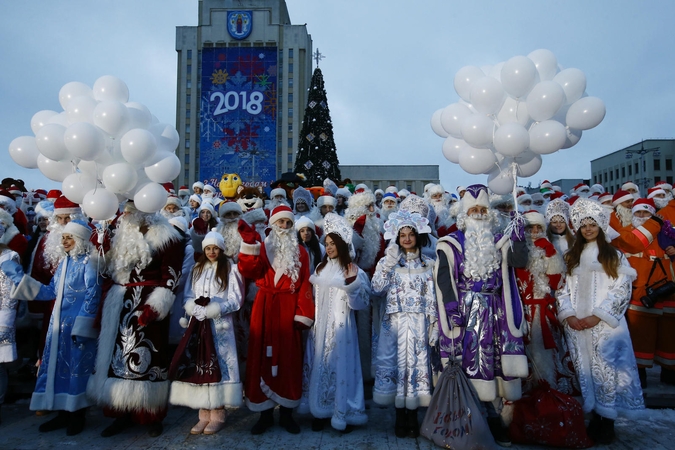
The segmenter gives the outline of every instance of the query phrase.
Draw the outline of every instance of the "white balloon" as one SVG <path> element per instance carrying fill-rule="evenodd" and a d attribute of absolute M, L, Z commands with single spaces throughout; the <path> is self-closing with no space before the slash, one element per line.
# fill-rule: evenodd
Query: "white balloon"
<path fill-rule="evenodd" d="M 553 120 L 547 120 L 533 125 L 529 132 L 530 138 L 530 148 L 534 153 L 541 154 L 550 154 L 556 152 L 564 145 L 566 138 L 566 128 L 560 123 Z"/>
<path fill-rule="evenodd" d="M 129 131 L 121 137 L 120 144 L 121 154 L 126 161 L 136 166 L 141 166 L 149 160 L 155 153 L 157 149 L 157 141 L 154 135 L 148 130 L 138 128 Z"/>
<path fill-rule="evenodd" d="M 440 118 L 440 122 L 443 129 L 447 134 L 456 138 L 462 138 L 461 127 L 463 120 L 470 116 L 472 113 L 467 106 L 459 103 L 454 103 L 449 105 L 441 111 Z"/>
<path fill-rule="evenodd" d="M 559 84 L 563 88 L 566 98 L 566 104 L 571 104 L 581 98 L 585 91 L 587 83 L 586 76 L 581 70 L 574 68 L 571 68 L 560 71 L 553 79 L 553 81 Z"/>
<path fill-rule="evenodd" d="M 61 125 L 65 127 L 69 126 L 70 124 L 68 120 L 67 114 L 64 110 L 64 112 L 59 113 L 51 117 L 47 120 L 46 124 L 50 124 L 52 123 Z"/>
<path fill-rule="evenodd" d="M 69 126 L 65 131 L 64 139 L 65 145 L 68 150 L 72 155 L 81 159 L 90 161 L 96 159 L 105 148 L 105 138 L 102 132 L 95 126 L 87 122 L 79 122 Z"/>
<path fill-rule="evenodd" d="M 114 193 L 124 193 L 129 191 L 135 187 L 138 180 L 138 178 L 135 167 L 131 164 L 127 163 L 116 163 L 108 166 L 103 170 L 102 177 L 103 182 L 106 188 L 107 189 Z"/>
<path fill-rule="evenodd" d="M 88 161 L 82 160 L 76 165 L 81 172 L 86 174 L 97 179 L 102 179 L 102 175 L 104 170 L 106 166 L 95 161 Z"/>
<path fill-rule="evenodd" d="M 444 109 L 440 109 L 435 111 L 432 116 L 430 121 L 431 127 L 435 134 L 436 134 L 440 137 L 447 138 L 448 134 L 443 128 L 441 122 L 441 114 Z"/>
<path fill-rule="evenodd" d="M 485 77 L 485 73 L 479 68 L 475 66 L 464 66 L 456 74 L 454 80 L 454 89 L 461 98 L 466 101 L 470 101 L 470 93 L 472 84 L 479 79 Z"/>
<path fill-rule="evenodd" d="M 59 114 L 58 112 L 50 110 L 41 110 L 34 114 L 31 120 L 30 125 L 33 133 L 37 135 L 38 130 L 46 124 L 48 120 L 55 116 Z"/>
<path fill-rule="evenodd" d="M 499 81 L 491 77 L 486 76 L 477 80 L 472 84 L 470 92 L 470 101 L 478 112 L 485 114 L 495 114 L 499 111 L 503 104 L 506 96 L 504 89 Z"/>
<path fill-rule="evenodd" d="M 93 86 L 93 95 L 96 100 L 101 101 L 115 101 L 125 103 L 129 101 L 129 91 L 127 85 L 120 79 L 111 75 L 107 75 L 101 77 L 96 80 Z"/>
<path fill-rule="evenodd" d="M 170 154 L 169 156 L 151 165 L 145 167 L 145 172 L 149 179 L 157 183 L 163 183 L 170 182 L 180 174 L 181 164 L 179 158 L 174 154 Z"/>
<path fill-rule="evenodd" d="M 514 182 L 512 170 L 509 161 L 505 159 L 506 163 L 502 163 L 489 174 L 487 182 L 489 189 L 497 195 L 504 195 L 513 192 Z"/>
<path fill-rule="evenodd" d="M 539 49 L 528 54 L 528 58 L 533 61 L 539 75 L 540 80 L 543 81 L 552 80 L 558 70 L 558 65 L 556 57 L 550 50 L 544 49 Z"/>
<path fill-rule="evenodd" d="M 82 203 L 85 195 L 87 192 L 100 186 L 95 177 L 87 173 L 76 172 L 66 176 L 62 183 L 62 193 L 71 201 L 78 204 Z"/>
<path fill-rule="evenodd" d="M 125 105 L 117 101 L 101 101 L 94 110 L 93 115 L 93 123 L 111 136 L 116 137 L 126 132 L 129 119 L 129 112 Z"/>
<path fill-rule="evenodd" d="M 50 159 L 58 161 L 65 159 L 70 159 L 70 156 L 64 142 L 66 127 L 53 123 L 49 123 L 40 128 L 36 134 L 35 140 L 40 153 Z"/>
<path fill-rule="evenodd" d="M 503 66 L 501 72 L 501 82 L 505 91 L 511 96 L 515 98 L 523 98 L 531 91 L 535 84 L 537 76 L 537 70 L 532 60 L 524 56 L 516 56 L 509 59 Z"/>
<path fill-rule="evenodd" d="M 530 137 L 528 132 L 522 125 L 515 123 L 507 123 L 499 127 L 494 134 L 494 142 L 493 144 L 496 151 L 506 156 L 516 156 L 526 150 L 530 144 Z"/>
<path fill-rule="evenodd" d="M 130 129 L 136 128 L 140 128 L 147 129 L 151 125 L 152 119 L 152 115 L 149 110 L 146 106 L 140 103 L 136 102 L 129 102 L 124 105 L 127 107 L 129 114 L 129 125 Z"/>
<path fill-rule="evenodd" d="M 33 169 L 38 167 L 38 157 L 41 156 L 34 136 L 21 136 L 12 140 L 9 145 L 9 152 L 10 156 L 15 163 L 24 168 Z"/>
<path fill-rule="evenodd" d="M 582 130 L 572 129 L 568 127 L 566 129 L 566 138 L 565 142 L 561 148 L 561 149 L 565 149 L 570 148 L 578 143 L 582 136 Z"/>
<path fill-rule="evenodd" d="M 561 86 L 557 83 L 553 81 L 542 81 L 534 87 L 527 97 L 527 107 L 529 115 L 536 121 L 540 122 L 552 118 L 565 102 L 565 95 Z"/>
<path fill-rule="evenodd" d="M 98 102 L 93 98 L 85 96 L 78 96 L 69 101 L 65 110 L 69 125 L 78 122 L 84 122 L 93 123 L 93 114 Z"/>
<path fill-rule="evenodd" d="M 485 115 L 471 115 L 462 121 L 461 130 L 463 139 L 472 147 L 481 148 L 488 148 L 492 143 L 493 132 L 494 126 L 494 122 Z"/>
<path fill-rule="evenodd" d="M 165 205 L 168 193 L 160 184 L 154 183 L 146 183 L 134 196 L 134 204 L 137 209 L 144 212 L 149 213 L 155 212 L 161 210 Z"/>
<path fill-rule="evenodd" d="M 518 156 L 513 159 L 518 165 L 518 171 L 517 175 L 524 178 L 532 176 L 538 172 L 541 167 L 542 163 L 542 159 L 541 155 L 535 154 L 531 150 L 527 150 Z"/>
<path fill-rule="evenodd" d="M 446 138 L 443 144 L 442 150 L 444 157 L 453 163 L 458 164 L 459 162 L 459 156 L 462 150 L 468 146 L 464 140 L 450 136 Z"/>
<path fill-rule="evenodd" d="M 502 107 L 497 115 L 497 121 L 502 125 L 509 123 L 517 123 L 523 126 L 527 126 L 530 122 L 531 119 L 527 110 L 527 102 L 516 100 L 510 97 L 507 97 Z"/>
<path fill-rule="evenodd" d="M 178 146 L 180 139 L 179 135 L 174 126 L 169 124 L 159 123 L 150 126 L 148 130 L 154 135 L 157 141 L 157 148 L 174 153 Z"/>
<path fill-rule="evenodd" d="M 83 83 L 75 81 L 76 82 L 70 82 L 66 84 L 60 89 L 59 94 L 59 101 L 63 109 L 66 110 L 70 101 L 76 97 L 84 96 L 85 97 L 89 97 L 93 99 L 93 92 L 91 88 L 87 85 Z"/>
<path fill-rule="evenodd" d="M 467 173 L 476 175 L 484 173 L 490 170 L 496 163 L 496 157 L 490 149 L 467 147 L 461 151 L 459 159 L 459 165 Z"/>
<path fill-rule="evenodd" d="M 98 187 L 87 192 L 84 196 L 82 204 L 82 207 L 86 215 L 96 220 L 104 220 L 112 218 L 118 212 L 119 206 L 118 200 L 115 194 L 101 187 Z"/>
<path fill-rule="evenodd" d="M 487 74 L 486 75 L 496 79 L 501 82 L 502 82 L 501 77 L 501 72 L 505 62 L 500 62 L 492 67 L 490 71 L 485 73 Z"/>
<path fill-rule="evenodd" d="M 69 175 L 74 172 L 74 165 L 69 161 L 54 161 L 40 154 L 37 156 L 37 166 L 42 174 L 53 181 L 61 182 Z"/>
<path fill-rule="evenodd" d="M 568 110 L 566 118 L 567 126 L 574 129 L 585 130 L 591 129 L 600 124 L 604 118 L 606 113 L 606 109 L 603 101 L 596 97 L 583 97 L 572 104 Z"/>

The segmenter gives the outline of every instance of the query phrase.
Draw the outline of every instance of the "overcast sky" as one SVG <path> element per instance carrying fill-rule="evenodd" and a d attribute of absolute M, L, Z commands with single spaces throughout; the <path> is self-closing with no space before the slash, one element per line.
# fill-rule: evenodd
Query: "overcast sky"
<path fill-rule="evenodd" d="M 585 132 L 577 146 L 544 157 L 542 169 L 534 176 L 518 183 L 538 185 L 542 179 L 590 178 L 590 160 L 648 138 L 670 138 L 674 137 L 675 75 L 675 3 L 671 0 L 649 1 L 539 1 L 422 0 L 418 2 L 361 0 L 286 0 L 292 23 L 306 24 L 315 46 L 327 57 L 321 62 L 339 157 L 341 164 L 439 164 L 442 184 L 451 191 L 459 184 L 485 183 L 486 176 L 470 176 L 444 158 L 441 152 L 443 139 L 433 134 L 429 122 L 434 111 L 460 99 L 453 89 L 454 74 L 465 65 L 492 65 L 543 47 L 554 52 L 563 68 L 577 67 L 587 75 L 587 94 L 603 99 L 608 110 L 604 121 L 596 128 Z M 0 176 L 23 178 L 29 188 L 59 187 L 35 170 L 23 169 L 12 162 L 6 148 L 16 136 L 31 135 L 30 120 L 33 114 L 44 109 L 61 110 L 58 100 L 59 88 L 73 80 L 91 85 L 100 75 L 117 75 L 129 85 L 130 100 L 144 103 L 160 121 L 175 124 L 176 77 L 175 26 L 197 26 L 197 0 L 67 0 L 0 1 L 0 45 L 3 65 L 0 74 Z"/>

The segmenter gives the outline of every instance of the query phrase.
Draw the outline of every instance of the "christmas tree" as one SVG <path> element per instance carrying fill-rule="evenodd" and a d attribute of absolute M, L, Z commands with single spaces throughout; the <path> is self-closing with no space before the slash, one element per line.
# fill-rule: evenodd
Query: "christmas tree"
<path fill-rule="evenodd" d="M 295 172 L 304 174 L 307 179 L 306 186 L 322 186 L 324 178 L 329 178 L 338 183 L 341 179 L 338 159 L 333 136 L 333 131 L 323 77 L 321 70 L 317 67 L 314 71 L 309 89 L 308 102 L 305 112 L 303 124 L 299 139 L 299 145 L 295 168 Z"/>

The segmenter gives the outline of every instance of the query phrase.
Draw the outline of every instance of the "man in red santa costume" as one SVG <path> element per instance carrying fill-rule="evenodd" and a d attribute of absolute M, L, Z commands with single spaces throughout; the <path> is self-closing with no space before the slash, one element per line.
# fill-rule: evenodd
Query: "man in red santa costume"
<path fill-rule="evenodd" d="M 310 281 L 309 257 L 306 251 L 299 245 L 293 223 L 295 217 L 288 206 L 280 205 L 273 210 L 269 222 L 272 230 L 262 243 L 257 241 L 258 235 L 252 227 L 243 220 L 238 222 L 242 241 L 238 264 L 239 271 L 246 279 L 255 279 L 258 289 L 251 314 L 245 382 L 246 402 L 249 409 L 260 413 L 260 418 L 250 431 L 255 435 L 263 433 L 274 424 L 273 409 L 280 405 L 280 425 L 293 435 L 301 432 L 292 415 L 292 409 L 299 405 L 302 393 L 302 367 L 303 363 L 302 330 L 308 329 L 313 325 L 315 311 Z"/>
<path fill-rule="evenodd" d="M 22 210 L 18 208 L 16 200 L 13 194 L 4 189 L 0 189 L 0 209 L 3 209 L 13 216 L 14 225 L 22 235 L 27 235 L 29 234 L 27 218 Z"/>
<path fill-rule="evenodd" d="M 179 233 L 162 215 L 144 213 L 136 209 L 131 201 L 125 205 L 124 214 L 119 218 L 110 249 L 105 256 L 113 284 L 102 301 L 100 337 L 94 375 L 89 380 L 87 394 L 104 408 L 105 414 L 117 419 L 100 434 L 104 437 L 115 435 L 136 423 L 149 425 L 148 434 L 154 438 L 163 432 L 162 421 L 167 413 L 169 390 L 168 370 L 171 356 L 168 351 L 170 321 L 169 316 L 179 282 L 185 248 Z"/>

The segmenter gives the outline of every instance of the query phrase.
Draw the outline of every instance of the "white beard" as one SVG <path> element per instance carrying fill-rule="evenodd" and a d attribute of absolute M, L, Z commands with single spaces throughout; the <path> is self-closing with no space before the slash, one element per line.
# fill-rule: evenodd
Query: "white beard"
<path fill-rule="evenodd" d="M 661 209 L 665 207 L 669 202 L 670 201 L 666 198 L 660 198 L 654 197 L 653 200 L 657 209 Z"/>
<path fill-rule="evenodd" d="M 398 211 L 398 206 L 396 205 L 390 207 L 383 205 L 381 209 L 381 217 L 383 221 L 389 220 L 388 219 L 389 215 Z"/>
<path fill-rule="evenodd" d="M 623 227 L 625 227 L 631 224 L 633 215 L 632 210 L 621 205 L 617 205 L 615 209 L 617 216 L 620 220 Z"/>
<path fill-rule="evenodd" d="M 292 280 L 293 283 L 297 282 L 301 265 L 297 237 L 297 233 L 294 228 L 286 230 L 273 225 L 269 234 L 265 240 L 265 246 L 267 254 L 273 269 L 277 272 L 281 272 Z"/>
<path fill-rule="evenodd" d="M 135 267 L 142 271 L 151 261 L 151 250 L 143 235 L 139 230 L 144 214 L 135 212 L 125 216 L 121 217 L 118 223 L 116 231 L 111 244 L 111 249 L 108 253 L 112 273 L 119 273 L 122 277 L 119 281 L 128 281 L 129 274 Z"/>
<path fill-rule="evenodd" d="M 459 217 L 466 213 L 461 213 L 458 217 L 458 222 L 461 220 L 465 226 L 464 261 L 463 275 L 476 281 L 487 280 L 495 272 L 500 269 L 501 261 L 501 254 L 497 249 L 494 240 L 494 236 L 492 232 L 492 225 L 490 220 L 479 220 L 469 217 Z"/>
<path fill-rule="evenodd" d="M 630 194 L 633 196 L 634 200 L 638 200 L 640 197 L 639 191 L 635 193 Z"/>
<path fill-rule="evenodd" d="M 238 219 L 235 219 L 229 222 L 224 220 L 218 225 L 217 230 L 224 238 L 225 246 L 224 254 L 230 258 L 236 258 L 239 252 L 242 239 L 238 231 Z"/>
<path fill-rule="evenodd" d="M 271 211 L 278 206 L 284 205 L 285 206 L 289 206 L 288 202 L 285 200 L 281 199 L 277 200 L 278 199 L 273 199 L 269 201 L 268 209 Z"/>
<path fill-rule="evenodd" d="M 547 266 L 545 250 L 534 245 L 534 242 L 540 238 L 545 237 L 544 233 L 532 233 L 527 235 L 527 239 L 526 242 L 528 247 L 529 253 L 527 265 L 527 269 L 530 273 L 534 284 L 533 289 L 533 294 L 535 299 L 540 299 L 545 297 L 551 290 L 546 273 L 548 268 Z"/>
<path fill-rule="evenodd" d="M 646 217 L 641 217 L 633 216 L 632 219 L 631 224 L 632 222 L 633 227 L 638 228 L 643 225 L 644 225 L 645 222 L 651 218 L 650 216 Z"/>
<path fill-rule="evenodd" d="M 57 223 L 50 223 L 48 227 L 49 234 L 45 238 L 44 254 L 45 268 L 56 268 L 60 262 L 66 255 L 66 254 L 61 243 L 62 235 L 65 225 L 60 225 Z"/>
<path fill-rule="evenodd" d="M 160 210 L 160 214 L 168 220 L 175 217 L 185 217 L 185 212 L 181 209 L 173 213 L 168 212 L 164 209 Z"/>
<path fill-rule="evenodd" d="M 363 270 L 367 270 L 371 268 L 375 265 L 377 255 L 380 249 L 380 233 L 379 224 L 377 218 L 373 215 L 367 214 L 366 221 L 363 231 L 364 244 L 362 248 L 359 256 L 357 265 Z"/>

